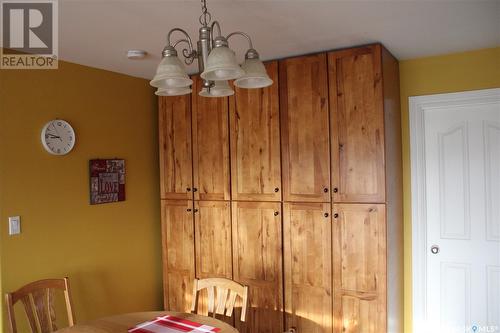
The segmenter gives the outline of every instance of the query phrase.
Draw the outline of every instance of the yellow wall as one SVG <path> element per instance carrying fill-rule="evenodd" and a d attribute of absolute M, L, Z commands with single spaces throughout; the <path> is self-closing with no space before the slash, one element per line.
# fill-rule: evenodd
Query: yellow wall
<path fill-rule="evenodd" d="M 408 97 L 413 96 L 473 90 L 500 87 L 500 47 L 480 50 L 455 54 L 401 61 L 400 65 L 400 82 L 401 92 L 403 148 L 404 188 L 404 199 L 405 249 L 404 260 L 405 270 L 405 333 L 411 332 L 412 320 L 411 277 L 411 203 L 410 170 L 409 132 Z"/>
<path fill-rule="evenodd" d="M 159 201 L 159 179 L 157 149 L 157 102 L 146 80 L 69 63 L 61 62 L 59 70 L 0 70 L 0 252 L 2 292 L 14 290 L 26 283 L 37 279 L 69 276 L 72 288 L 77 321 L 82 321 L 101 316 L 124 312 L 159 309 L 162 305 L 160 212 Z M 126 162 L 126 202 L 89 206 L 89 186 L 88 163 L 90 158 L 124 158 Z M 77 138 L 74 150 L 64 157 L 49 155 L 40 144 L 40 132 L 45 122 L 55 118 L 65 119 L 73 125 Z M 22 235 L 9 237 L 7 218 L 13 215 L 20 215 L 22 219 Z"/>

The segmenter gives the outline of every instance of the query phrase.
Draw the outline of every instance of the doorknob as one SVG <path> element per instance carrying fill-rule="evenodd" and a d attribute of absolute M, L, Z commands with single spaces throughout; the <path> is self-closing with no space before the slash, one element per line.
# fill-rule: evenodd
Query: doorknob
<path fill-rule="evenodd" d="M 438 245 L 435 245 L 431 246 L 431 253 L 436 254 L 438 254 L 440 251 L 440 249 Z"/>

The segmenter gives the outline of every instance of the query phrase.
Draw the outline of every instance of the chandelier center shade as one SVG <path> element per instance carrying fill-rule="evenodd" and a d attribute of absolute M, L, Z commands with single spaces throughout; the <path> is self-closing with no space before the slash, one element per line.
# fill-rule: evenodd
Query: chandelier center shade
<path fill-rule="evenodd" d="M 176 49 L 179 45 L 183 44 L 182 54 L 185 64 L 190 65 L 197 59 L 200 76 L 203 80 L 202 88 L 198 95 L 205 97 L 223 97 L 235 94 L 227 80 L 234 80 L 234 86 L 247 89 L 268 87 L 274 82 L 269 77 L 257 51 L 254 49 L 252 41 L 248 34 L 238 31 L 225 36 L 222 35 L 220 25 L 218 21 L 211 22 L 211 16 L 206 6 L 206 0 L 201 0 L 202 6 L 202 13 L 199 19 L 201 26 L 199 30 L 199 36 L 195 50 L 190 36 L 185 30 L 178 28 L 171 29 L 167 35 L 167 44 L 162 51 L 162 59 L 153 78 L 150 82 L 152 86 L 157 88 L 156 95 L 163 96 L 172 96 L 190 94 L 193 81 L 189 77 Z M 245 62 L 240 66 L 237 61 L 236 54 L 229 46 L 228 40 L 234 36 L 240 36 L 247 39 L 249 47 L 245 55 Z M 181 34 L 181 38 L 172 43 L 172 36 L 175 32 Z"/>

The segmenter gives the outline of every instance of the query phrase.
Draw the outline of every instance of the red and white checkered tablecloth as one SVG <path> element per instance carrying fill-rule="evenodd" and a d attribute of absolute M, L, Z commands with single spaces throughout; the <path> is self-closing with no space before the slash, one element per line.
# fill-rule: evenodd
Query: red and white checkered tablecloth
<path fill-rule="evenodd" d="M 217 328 L 210 326 L 201 324 L 184 319 L 169 315 L 162 317 L 158 317 L 154 320 L 148 322 L 142 323 L 128 330 L 129 333 L 172 333 L 185 332 L 196 333 L 219 332 L 221 328 Z"/>

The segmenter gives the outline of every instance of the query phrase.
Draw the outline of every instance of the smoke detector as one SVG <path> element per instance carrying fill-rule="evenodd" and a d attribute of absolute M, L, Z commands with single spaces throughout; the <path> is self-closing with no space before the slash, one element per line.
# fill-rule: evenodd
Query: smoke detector
<path fill-rule="evenodd" d="M 134 50 L 131 50 L 127 51 L 127 57 L 130 59 L 142 59 L 146 57 L 147 53 L 146 51 L 142 50 L 132 49 Z"/>

